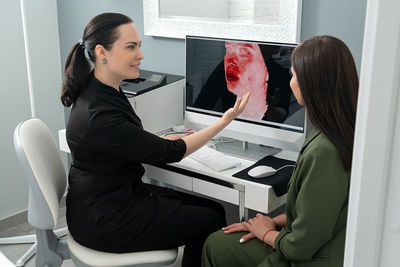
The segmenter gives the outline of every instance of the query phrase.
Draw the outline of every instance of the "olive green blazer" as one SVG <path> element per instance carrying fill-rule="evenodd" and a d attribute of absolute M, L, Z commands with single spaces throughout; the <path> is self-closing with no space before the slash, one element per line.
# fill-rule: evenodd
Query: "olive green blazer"
<path fill-rule="evenodd" d="M 280 232 L 275 241 L 276 250 L 267 257 L 259 266 L 274 266 L 311 267 L 315 266 L 322 267 L 336 267 L 343 266 L 344 250 L 350 176 L 349 172 L 345 171 L 337 150 L 324 134 L 314 129 L 307 137 L 295 166 L 289 185 L 286 210 L 287 224 Z"/>

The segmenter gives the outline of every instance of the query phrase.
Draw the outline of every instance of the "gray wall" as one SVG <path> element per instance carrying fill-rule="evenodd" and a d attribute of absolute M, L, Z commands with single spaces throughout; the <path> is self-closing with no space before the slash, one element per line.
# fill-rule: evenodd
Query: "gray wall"
<path fill-rule="evenodd" d="M 0 219 L 19 213 L 27 208 L 28 190 L 24 174 L 18 161 L 13 146 L 13 132 L 18 123 L 31 117 L 29 93 L 21 13 L 20 1 L 10 0 L 1 0 L 0 5 L 1 14 L 0 19 L 0 35 L 2 39 L 0 46 L 2 53 L 0 68 L 1 90 L 2 96 L 0 100 L 0 152 Z M 34 101 L 36 109 L 36 115 L 48 125 L 55 137 L 59 129 L 64 128 L 63 111 L 59 98 L 61 82 L 61 69 L 59 43 L 59 36 L 57 24 L 57 5 L 53 0 L 39 0 L 31 1 L 27 0 L 26 4 L 29 44 L 29 48 L 31 56 L 32 80 L 34 91 Z"/>
<path fill-rule="evenodd" d="M 15 126 L 21 121 L 30 117 L 30 108 L 21 16 L 19 1 L 11 0 L 3 0 L 0 4 L 0 35 L 5 38 L 0 44 L 0 49 L 3 53 L 0 67 L 1 89 L 3 96 L 0 101 L 0 219 L 16 213 L 26 208 L 27 198 L 27 187 L 23 173 L 16 158 L 12 142 L 12 136 Z M 93 16 L 103 12 L 120 12 L 128 15 L 133 18 L 141 34 L 143 41 L 143 52 L 145 56 L 142 65 L 143 69 L 158 71 L 180 75 L 184 75 L 184 41 L 179 39 L 157 38 L 143 35 L 143 0 L 57 0 L 61 61 L 63 66 L 69 50 L 81 37 L 84 27 Z M 37 115 L 47 123 L 55 136 L 59 128 L 64 128 L 64 124 L 62 112 L 59 102 L 60 78 L 60 64 L 56 47 L 58 40 L 54 35 L 56 23 L 54 19 L 57 15 L 52 4 L 46 0 L 38 0 L 28 8 L 33 17 L 31 23 L 37 23 L 36 27 L 47 20 L 35 20 L 37 14 L 44 17 L 48 14 L 51 22 L 40 31 L 32 35 L 34 45 L 33 58 L 36 94 L 36 103 Z M 358 69 L 360 65 L 366 4 L 366 0 L 338 0 L 334 1 L 312 0 L 303 0 L 302 28 L 301 35 L 302 40 L 313 35 L 328 34 L 334 35 L 345 41 L 349 46 L 355 58 Z"/>
<path fill-rule="evenodd" d="M 142 0 L 87 0 L 83 1 L 79 0 L 58 0 L 59 25 L 62 63 L 64 64 L 69 50 L 81 37 L 84 28 L 88 21 L 94 16 L 103 12 L 119 12 L 128 15 L 133 19 L 139 30 L 143 41 L 143 47 L 144 59 L 142 62 L 142 69 L 151 70 L 181 75 L 185 74 L 184 65 L 185 49 L 184 40 L 167 38 L 144 36 L 143 31 L 143 4 Z M 364 24 L 366 7 L 366 0 L 337 0 L 333 1 L 319 0 L 303 0 L 301 40 L 316 35 L 328 34 L 341 38 L 350 48 L 354 56 L 358 70 L 360 65 L 363 39 Z"/>
<path fill-rule="evenodd" d="M 301 40 L 303 40 L 316 35 L 333 35 L 343 40 L 349 47 L 355 60 L 358 71 L 360 73 L 361 58 L 362 52 L 365 19 L 367 0 L 303 0 L 302 19 L 301 36 Z"/>
<path fill-rule="evenodd" d="M 3 39 L 0 43 L 0 51 L 2 51 L 2 64 L 0 64 L 0 74 L 1 84 L 0 91 L 2 95 L 0 99 L 0 168 L 0 219 L 23 210 L 26 206 L 28 195 L 27 185 L 22 171 L 16 156 L 13 145 L 13 132 L 18 123 L 26 118 L 30 117 L 30 107 L 28 85 L 21 17 L 19 1 L 11 0 L 0 1 L 0 8 L 1 12 L 0 21 L 0 25 L 8 25 L 0 27 L 0 35 Z"/>
<path fill-rule="evenodd" d="M 142 0 L 84 0 L 58 0 L 59 27 L 60 37 L 61 59 L 64 66 L 68 53 L 71 48 L 82 36 L 84 28 L 91 18 L 103 12 L 119 12 L 131 17 L 138 28 L 143 42 L 142 50 L 144 55 L 144 59 L 140 68 L 144 69 L 182 75 L 184 74 L 184 40 L 164 38 L 157 38 L 144 36 L 143 15 L 143 4 Z"/>

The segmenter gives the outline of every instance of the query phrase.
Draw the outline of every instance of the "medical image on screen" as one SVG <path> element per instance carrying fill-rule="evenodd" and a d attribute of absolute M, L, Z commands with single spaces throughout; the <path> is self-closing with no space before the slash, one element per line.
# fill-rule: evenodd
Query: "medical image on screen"
<path fill-rule="evenodd" d="M 302 108 L 295 99 L 290 88 L 290 56 L 295 46 L 264 43 L 249 42 L 215 39 L 187 38 L 186 71 L 186 106 L 198 110 L 211 111 L 222 113 L 234 105 L 236 98 L 242 96 L 250 90 L 251 95 L 248 103 L 241 117 L 268 122 L 285 123 L 292 125 L 303 126 L 304 118 L 289 121 L 289 117 Z"/>

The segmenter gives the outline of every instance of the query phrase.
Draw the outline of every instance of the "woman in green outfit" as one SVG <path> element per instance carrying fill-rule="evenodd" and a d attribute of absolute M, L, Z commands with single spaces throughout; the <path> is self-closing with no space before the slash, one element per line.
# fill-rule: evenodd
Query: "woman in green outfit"
<path fill-rule="evenodd" d="M 295 166 L 289 185 L 287 196 L 286 213 L 273 218 L 259 214 L 247 222 L 233 224 L 209 236 L 203 248 L 202 263 L 204 267 L 232 267 L 239 266 L 278 267 L 282 266 L 333 267 L 343 266 L 348 199 L 358 90 L 358 78 L 353 58 L 347 46 L 339 39 L 329 36 L 317 36 L 302 42 L 294 51 L 291 58 L 293 75 L 290 85 L 298 102 L 306 107 L 310 120 L 315 128 L 307 137 Z"/>

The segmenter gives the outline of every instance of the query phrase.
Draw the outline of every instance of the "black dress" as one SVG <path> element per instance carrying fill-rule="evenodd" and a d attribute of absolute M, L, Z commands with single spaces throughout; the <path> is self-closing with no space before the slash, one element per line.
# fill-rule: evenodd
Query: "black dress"
<path fill-rule="evenodd" d="M 77 242 L 94 249 L 111 252 L 129 252 L 171 248 L 186 244 L 189 252 L 191 243 L 198 247 L 194 257 L 200 257 L 202 241 L 210 233 L 223 225 L 225 221 L 223 208 L 213 202 L 164 188 L 143 184 L 141 179 L 145 171 L 141 163 L 166 163 L 180 161 L 187 149 L 184 140 L 171 141 L 161 138 L 144 130 L 140 121 L 123 92 L 103 84 L 95 78 L 92 72 L 89 78 L 88 83 L 73 105 L 66 130 L 67 140 L 73 158 L 69 175 L 69 185 L 67 197 L 67 221 L 70 232 Z M 195 226 L 193 230 L 199 232 L 193 234 L 185 230 L 185 224 L 179 224 L 183 220 L 195 224 L 207 224 L 207 228 L 203 225 Z M 211 212 L 210 216 L 217 216 L 218 220 L 205 220 L 200 218 L 206 215 L 197 213 Z"/>

